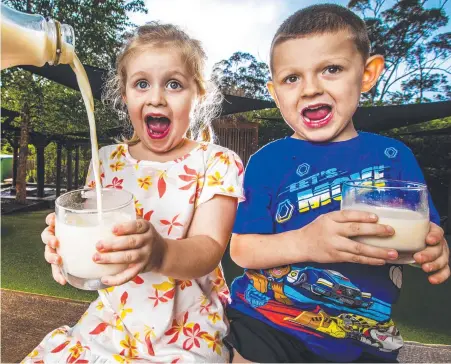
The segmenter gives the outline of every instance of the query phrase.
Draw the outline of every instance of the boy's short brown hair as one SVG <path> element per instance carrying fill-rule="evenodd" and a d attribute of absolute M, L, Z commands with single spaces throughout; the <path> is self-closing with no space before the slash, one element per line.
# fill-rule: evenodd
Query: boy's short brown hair
<path fill-rule="evenodd" d="M 309 35 L 338 32 L 344 30 L 348 30 L 353 37 L 357 48 L 365 61 L 369 57 L 370 51 L 370 43 L 365 22 L 350 10 L 342 6 L 334 4 L 319 4 L 307 7 L 297 11 L 284 21 L 277 31 L 272 41 L 270 55 L 270 67 L 273 68 L 272 59 L 273 51 L 275 46 L 287 40 L 299 38 Z"/>

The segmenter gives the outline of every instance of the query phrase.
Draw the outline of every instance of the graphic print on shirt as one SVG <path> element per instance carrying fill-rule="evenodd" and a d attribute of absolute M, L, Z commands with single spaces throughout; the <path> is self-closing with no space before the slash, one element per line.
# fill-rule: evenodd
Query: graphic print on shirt
<path fill-rule="evenodd" d="M 363 291 L 346 277 L 337 271 L 306 266 L 288 265 L 281 267 L 262 270 L 246 270 L 248 284 L 240 298 L 269 320 L 283 327 L 304 332 L 328 335 L 338 339 L 352 339 L 378 348 L 383 351 L 390 351 L 399 349 L 404 342 L 390 317 L 391 309 L 389 304 L 375 297 L 371 293 Z M 392 266 L 390 270 L 390 276 L 399 278 L 402 272 L 400 267 Z M 400 283 L 392 281 L 396 286 Z"/>
<path fill-rule="evenodd" d="M 351 173 L 334 168 L 327 169 L 304 178 L 310 171 L 310 165 L 306 163 L 302 163 L 297 167 L 296 174 L 302 178 L 298 181 L 290 184 L 282 189 L 278 196 L 279 198 L 287 196 L 278 204 L 275 219 L 277 223 L 284 223 L 291 219 L 295 210 L 302 214 L 329 204 L 333 201 L 341 201 L 341 192 L 343 183 L 350 180 L 365 179 L 380 179 L 384 178 L 384 172 L 391 167 L 384 165 L 377 165 L 365 168 L 359 173 Z"/>

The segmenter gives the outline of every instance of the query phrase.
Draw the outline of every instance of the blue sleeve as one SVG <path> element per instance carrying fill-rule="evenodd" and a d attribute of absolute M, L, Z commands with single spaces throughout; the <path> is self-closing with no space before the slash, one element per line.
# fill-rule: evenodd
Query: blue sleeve
<path fill-rule="evenodd" d="M 415 157 L 410 149 L 405 145 L 402 155 L 402 179 L 408 181 L 423 183 L 425 184 L 425 180 L 421 169 Z M 429 192 L 429 201 L 430 217 L 430 221 L 440 226 L 440 217 L 435 207 Z"/>
<path fill-rule="evenodd" d="M 259 158 L 254 155 L 249 161 L 245 171 L 244 180 L 245 201 L 239 203 L 237 214 L 233 230 L 233 233 L 240 234 L 270 234 L 274 233 L 273 221 L 271 211 L 271 205 L 273 193 L 269 181 L 268 169 L 263 158 Z"/>

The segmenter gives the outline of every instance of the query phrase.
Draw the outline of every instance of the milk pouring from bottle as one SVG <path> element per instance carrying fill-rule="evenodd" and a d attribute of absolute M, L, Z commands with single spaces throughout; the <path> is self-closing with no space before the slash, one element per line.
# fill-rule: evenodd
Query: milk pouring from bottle
<path fill-rule="evenodd" d="M 1 4 L 1 69 L 22 65 L 43 66 L 47 63 L 51 65 L 69 64 L 76 74 L 78 84 L 84 101 L 88 116 L 91 137 L 92 155 L 98 203 L 98 208 L 101 212 L 101 188 L 100 184 L 98 151 L 94 115 L 94 106 L 91 88 L 83 66 L 74 52 L 75 38 L 73 28 L 69 25 L 63 24 L 51 19 L 47 20 L 41 15 L 28 14 L 17 11 Z"/>

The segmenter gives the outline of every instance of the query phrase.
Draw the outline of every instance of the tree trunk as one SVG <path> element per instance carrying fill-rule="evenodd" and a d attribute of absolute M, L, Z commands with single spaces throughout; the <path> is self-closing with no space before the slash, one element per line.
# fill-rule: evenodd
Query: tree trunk
<path fill-rule="evenodd" d="M 26 172 L 28 153 L 29 134 L 30 124 L 30 111 L 29 107 L 28 102 L 25 102 L 22 108 L 21 117 L 21 129 L 19 145 L 19 156 L 17 173 L 16 182 L 16 202 L 25 204 L 26 200 Z"/>

